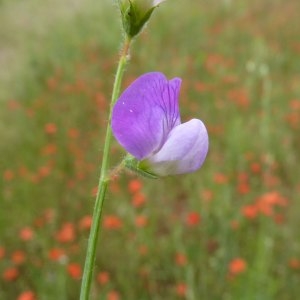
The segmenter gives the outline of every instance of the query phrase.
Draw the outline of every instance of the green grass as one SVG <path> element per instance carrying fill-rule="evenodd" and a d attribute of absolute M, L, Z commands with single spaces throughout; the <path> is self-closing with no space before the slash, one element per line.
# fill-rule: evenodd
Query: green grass
<path fill-rule="evenodd" d="M 204 166 L 194 174 L 155 180 L 139 178 L 142 186 L 137 195 L 131 192 L 129 186 L 136 177 L 132 174 L 124 174 L 112 184 L 105 203 L 103 221 L 95 271 L 92 299 L 114 299 L 112 293 L 117 293 L 120 299 L 257 300 L 295 300 L 299 295 L 300 257 L 299 223 L 300 159 L 300 117 L 299 4 L 297 0 L 275 1 L 189 1 L 169 0 L 156 10 L 146 30 L 133 45 L 130 64 L 127 68 L 123 88 L 145 71 L 163 71 L 169 78 L 177 76 L 184 79 L 180 97 L 182 119 L 201 118 L 207 125 L 210 137 L 210 151 Z M 82 228 L 82 217 L 91 215 L 93 204 L 108 108 L 121 39 L 117 9 L 108 1 L 16 1 L 0 1 L 0 134 L 1 138 L 0 149 L 0 299 L 16 299 L 26 290 L 32 290 L 38 299 L 78 299 L 80 280 L 69 275 L 68 266 L 73 263 L 83 266 L 89 230 Z M 234 274 L 230 273 L 229 265 L 235 258 L 242 258 L 246 264 L 245 271 Z M 114 141 L 112 152 L 112 165 L 122 159 L 123 151 Z M 33 238 L 24 242 L 19 232 L 25 228 L 33 230 Z M 60 248 L 65 254 L 57 260 L 49 259 L 49 251 Z M 100 284 L 96 278 L 99 272 L 108 272 L 109 282 Z M 267 194 L 280 203 L 267 205 L 259 199 Z M 138 208 L 132 202 L 141 192 L 146 201 Z M 191 213 L 200 214 L 200 221 L 187 225 Z M 244 215 L 248 207 L 261 210 L 251 218 Z M 17 270 L 16 278 L 7 280 L 7 271 L 10 267 Z M 136 226 L 136 219 L 142 215 L 147 221 L 143 227 Z M 12 257 L 19 250 L 25 255 L 24 262 Z M 46 132 L 47 124 L 55 124 L 56 131 L 51 134 Z M 68 235 L 61 230 L 67 222 Z M 175 259 L 179 254 L 185 257 L 181 262 Z M 180 295 L 180 286 L 185 288 L 185 295 Z"/>

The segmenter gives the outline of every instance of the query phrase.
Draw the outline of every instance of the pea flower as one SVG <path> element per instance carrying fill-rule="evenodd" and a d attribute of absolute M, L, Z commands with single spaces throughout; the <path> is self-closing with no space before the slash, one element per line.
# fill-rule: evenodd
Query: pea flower
<path fill-rule="evenodd" d="M 179 109 L 179 94 L 181 83 L 181 78 L 175 78 L 169 81 L 162 73 L 156 72 L 151 72 L 141 76 L 132 83 L 121 95 L 115 105 L 112 112 L 112 130 L 114 135 L 117 140 L 134 158 L 137 168 L 153 175 L 164 176 L 194 172 L 202 166 L 208 151 L 208 136 L 206 128 L 202 121 L 198 119 L 193 119 L 185 123 L 181 123 Z"/>

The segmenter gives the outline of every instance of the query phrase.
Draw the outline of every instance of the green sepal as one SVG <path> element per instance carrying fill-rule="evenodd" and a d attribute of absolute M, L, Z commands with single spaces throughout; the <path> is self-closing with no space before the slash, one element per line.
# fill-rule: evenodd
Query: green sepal
<path fill-rule="evenodd" d="M 135 158 L 131 156 L 127 156 L 124 160 L 124 164 L 127 168 L 144 177 L 154 179 L 158 179 L 159 177 L 155 174 L 149 171 L 147 163 L 144 161 L 139 161 L 135 159 Z"/>

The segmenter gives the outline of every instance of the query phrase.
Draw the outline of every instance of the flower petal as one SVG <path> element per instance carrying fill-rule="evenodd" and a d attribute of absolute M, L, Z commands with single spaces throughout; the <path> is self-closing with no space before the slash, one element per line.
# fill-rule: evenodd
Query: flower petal
<path fill-rule="evenodd" d="M 166 142 L 160 150 L 160 151 L 147 160 L 151 171 L 158 175 L 163 175 L 161 176 L 180 174 L 193 172 L 200 168 L 204 161 L 208 151 L 208 136 L 206 128 L 202 121 L 197 119 L 193 119 L 188 122 L 176 126 L 170 133 Z"/>
<path fill-rule="evenodd" d="M 178 103 L 179 92 L 181 83 L 181 79 L 175 78 L 169 81 L 162 73 L 156 72 L 151 72 L 141 76 L 130 85 L 122 94 L 115 105 L 112 114 L 112 130 L 115 137 L 122 146 L 131 154 L 140 160 L 145 158 L 159 150 L 162 146 L 171 130 L 180 123 L 180 119 Z"/>

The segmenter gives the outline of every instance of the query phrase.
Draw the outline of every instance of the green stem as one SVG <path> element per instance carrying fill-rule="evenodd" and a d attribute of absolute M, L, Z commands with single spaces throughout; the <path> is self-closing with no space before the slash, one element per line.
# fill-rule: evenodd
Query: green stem
<path fill-rule="evenodd" d="M 114 83 L 110 106 L 109 115 L 104 143 L 104 147 L 99 181 L 97 194 L 94 207 L 93 215 L 93 219 L 91 227 L 90 234 L 88 242 L 87 251 L 83 275 L 81 286 L 80 300 L 88 300 L 89 298 L 91 286 L 97 246 L 103 204 L 108 184 L 110 177 L 108 176 L 109 154 L 110 147 L 112 135 L 111 126 L 111 121 L 112 109 L 118 97 L 119 97 L 121 84 L 126 65 L 129 58 L 128 54 L 131 40 L 127 38 L 125 39 L 118 66 Z"/>

